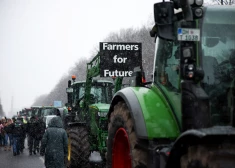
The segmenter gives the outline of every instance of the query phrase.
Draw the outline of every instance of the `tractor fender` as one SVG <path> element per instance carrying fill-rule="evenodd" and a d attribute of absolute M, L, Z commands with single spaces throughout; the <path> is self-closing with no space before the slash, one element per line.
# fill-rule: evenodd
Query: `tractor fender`
<path fill-rule="evenodd" d="M 108 117 L 113 110 L 114 106 L 120 101 L 124 101 L 127 105 L 132 117 L 134 121 L 134 126 L 136 133 L 139 138 L 151 140 L 152 139 L 160 138 L 169 139 L 176 139 L 180 133 L 179 126 L 172 111 L 171 110 L 169 104 L 165 101 L 163 99 L 157 92 L 150 88 L 142 87 L 127 87 L 117 92 L 114 96 L 109 110 Z"/>
<path fill-rule="evenodd" d="M 229 143 L 235 142 L 235 128 L 234 128 L 230 126 L 213 126 L 215 127 L 206 128 L 195 130 L 196 129 L 188 130 L 186 131 L 179 136 L 172 146 L 168 158 L 166 166 L 166 168 L 180 168 L 180 158 L 187 152 L 187 148 L 190 146 L 196 145 L 217 144 L 222 144 L 226 142 Z"/>
<path fill-rule="evenodd" d="M 144 118 L 143 114 L 142 109 L 136 95 L 135 94 L 131 88 L 125 88 L 117 92 L 116 93 L 113 98 L 110 106 L 108 114 L 107 114 L 109 119 L 110 117 L 110 115 L 113 110 L 114 110 L 114 106 L 120 101 L 124 101 L 127 105 L 129 110 L 130 110 L 131 116 L 134 120 L 134 128 L 135 128 L 137 136 L 140 137 L 144 138 L 148 137 L 146 127 Z M 136 121 L 138 121 L 138 123 L 135 122 Z"/>

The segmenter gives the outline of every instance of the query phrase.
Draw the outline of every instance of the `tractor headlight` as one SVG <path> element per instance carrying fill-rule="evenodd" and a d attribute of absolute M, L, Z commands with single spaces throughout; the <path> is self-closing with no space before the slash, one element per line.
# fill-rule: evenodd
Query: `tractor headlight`
<path fill-rule="evenodd" d="M 183 49 L 183 56 L 184 58 L 188 58 L 192 57 L 192 47 L 186 47 L 184 48 Z"/>
<path fill-rule="evenodd" d="M 196 8 L 194 11 L 195 16 L 198 17 L 202 17 L 203 12 L 202 8 Z"/>
<path fill-rule="evenodd" d="M 194 4 L 194 0 L 188 0 L 189 5 L 193 5 Z"/>
<path fill-rule="evenodd" d="M 203 4 L 203 0 L 195 0 L 195 4 L 199 6 L 201 6 Z"/>

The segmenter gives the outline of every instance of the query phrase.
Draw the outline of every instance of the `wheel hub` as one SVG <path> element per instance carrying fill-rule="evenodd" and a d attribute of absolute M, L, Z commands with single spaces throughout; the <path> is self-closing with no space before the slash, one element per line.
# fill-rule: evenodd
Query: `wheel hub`
<path fill-rule="evenodd" d="M 131 158 L 130 147 L 128 135 L 125 129 L 123 128 L 119 128 L 116 132 L 113 145 L 112 156 L 112 167 L 115 168 L 130 168 L 132 167 L 131 160 L 132 162 Z"/>

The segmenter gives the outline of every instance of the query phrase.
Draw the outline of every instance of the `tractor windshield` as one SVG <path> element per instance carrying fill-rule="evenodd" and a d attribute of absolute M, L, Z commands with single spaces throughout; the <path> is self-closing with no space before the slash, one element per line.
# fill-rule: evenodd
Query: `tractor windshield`
<path fill-rule="evenodd" d="M 90 95 L 91 103 L 93 104 L 98 103 L 102 103 L 109 104 L 111 102 L 112 98 L 112 85 L 114 84 L 107 82 L 98 82 L 97 84 L 93 84 L 93 87 L 92 85 Z M 85 88 L 85 83 L 81 84 L 80 82 L 80 84 L 76 84 L 74 88 L 72 89 L 74 90 L 73 97 L 73 102 L 75 105 L 77 101 L 82 102 L 83 96 L 84 98 Z"/>
<path fill-rule="evenodd" d="M 83 98 L 85 90 L 85 83 L 77 83 L 73 85 L 73 99 L 72 97 L 73 101 L 74 106 L 76 103 L 77 102 Z"/>
<path fill-rule="evenodd" d="M 32 108 L 32 116 L 30 117 L 35 116 L 39 116 L 39 114 L 40 108 Z"/>
<path fill-rule="evenodd" d="M 114 84 L 110 83 L 102 82 L 103 83 L 98 83 L 97 85 L 92 87 L 91 90 L 91 98 L 92 104 L 96 103 L 100 103 L 109 104 L 111 102 L 112 98 L 112 85 Z"/>
<path fill-rule="evenodd" d="M 202 54 L 202 64 L 205 74 L 203 82 L 203 86 L 205 90 L 210 97 L 211 103 L 211 113 L 212 121 L 213 125 L 232 125 L 233 118 L 234 114 L 234 106 L 233 108 L 234 100 L 234 95 L 235 59 L 235 8 L 225 7 L 227 8 L 210 8 L 208 7 L 205 12 L 204 19 L 202 22 L 202 29 L 201 27 L 202 34 L 201 40 Z"/>
<path fill-rule="evenodd" d="M 30 109 L 24 109 L 24 111 L 23 109 L 21 113 L 20 111 L 20 116 L 24 116 L 31 117 L 32 115 L 32 110 Z"/>
<path fill-rule="evenodd" d="M 43 108 L 42 111 L 42 115 L 45 116 L 52 115 L 56 115 L 57 113 L 56 109 L 54 108 Z"/>

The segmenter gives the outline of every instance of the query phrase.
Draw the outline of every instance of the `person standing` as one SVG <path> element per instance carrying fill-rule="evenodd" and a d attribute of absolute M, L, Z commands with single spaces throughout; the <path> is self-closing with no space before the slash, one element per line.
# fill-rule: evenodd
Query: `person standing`
<path fill-rule="evenodd" d="M 63 128 L 63 126 L 62 121 L 60 117 L 53 117 L 49 123 L 46 131 L 43 136 L 41 144 L 40 153 L 41 157 L 45 155 L 45 164 L 46 168 L 55 168 L 53 167 L 60 168 L 64 168 L 67 160 L 68 150 L 68 139 L 66 131 Z"/>
<path fill-rule="evenodd" d="M 46 125 L 42 118 L 39 118 L 37 121 L 36 130 L 36 134 L 37 132 L 36 137 L 36 149 L 39 154 L 40 150 L 39 152 L 40 149 L 40 145 L 41 141 L 46 129 Z"/>
<path fill-rule="evenodd" d="M 9 146 L 8 150 L 10 151 L 13 144 L 12 129 L 13 123 L 12 119 L 7 119 L 7 123 L 5 127 L 4 128 L 4 129 L 6 132 L 8 136 L 9 140 Z M 8 139 L 7 140 L 8 142 Z"/>
<path fill-rule="evenodd" d="M 29 151 L 29 154 L 32 155 L 32 151 L 36 156 L 36 151 L 37 143 L 36 139 L 37 131 L 36 133 L 37 129 L 37 121 L 35 116 L 32 116 L 27 124 L 27 131 L 26 131 L 28 134 Z"/>
<path fill-rule="evenodd" d="M 14 120 L 16 119 L 13 120 L 12 129 L 13 145 L 13 156 L 19 155 L 20 153 L 20 139 L 23 133 L 23 125 L 21 121 L 21 120 L 18 119 Z"/>
<path fill-rule="evenodd" d="M 3 127 L 2 120 L 0 120 L 0 147 L 4 145 L 4 139 L 3 141 L 4 137 L 2 136 L 3 132 L 2 134 Z"/>
<path fill-rule="evenodd" d="M 23 134 L 21 135 L 20 142 L 21 146 L 20 144 L 20 150 L 22 154 L 25 147 L 26 132 L 27 130 L 27 122 L 26 118 L 28 117 L 24 116 L 22 120 L 23 126 Z"/>
<path fill-rule="evenodd" d="M 3 117 L 2 120 L 2 125 L 3 125 L 1 129 L 1 134 L 3 142 L 4 150 L 5 151 L 7 151 L 8 141 L 8 136 L 5 130 L 5 128 L 7 125 L 7 121 L 5 117 Z"/>

